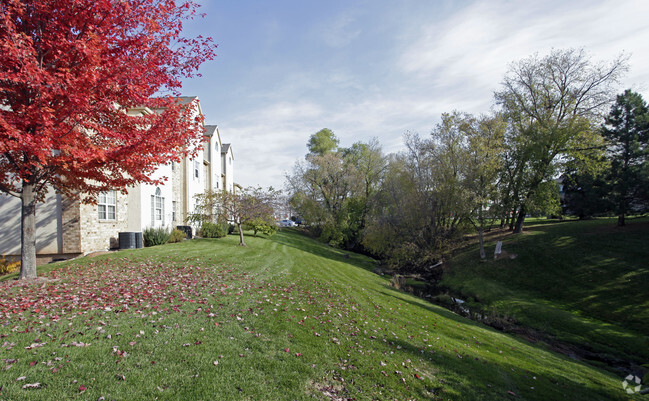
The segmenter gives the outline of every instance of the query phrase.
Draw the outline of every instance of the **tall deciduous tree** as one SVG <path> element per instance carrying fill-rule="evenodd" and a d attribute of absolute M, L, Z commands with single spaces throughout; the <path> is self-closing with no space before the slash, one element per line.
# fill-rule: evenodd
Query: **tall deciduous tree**
<path fill-rule="evenodd" d="M 308 223 L 313 233 L 331 244 L 357 250 L 361 248 L 362 236 L 373 197 L 378 188 L 386 163 L 380 145 L 375 138 L 366 143 L 360 142 L 354 144 L 349 148 L 340 148 L 338 139 L 330 129 L 324 129 L 311 136 L 307 146 L 309 152 L 302 163 L 296 163 L 293 173 L 287 176 L 289 190 L 291 194 L 291 204 L 302 218 Z"/>
<path fill-rule="evenodd" d="M 43 198 L 47 187 L 69 196 L 85 195 L 85 201 L 92 202 L 98 192 L 152 181 L 149 177 L 158 165 L 178 160 L 199 144 L 203 123 L 192 114 L 192 110 L 175 100 L 183 78 L 193 76 L 202 62 L 213 58 L 215 47 L 210 39 L 182 37 L 182 23 L 196 14 L 197 5 L 191 1 L 157 0 L 138 1 L 110 0 L 3 0 L 0 4 L 0 191 L 22 199 L 22 257 L 21 278 L 36 278 L 35 257 L 35 203 Z M 126 110 L 141 106 L 145 112 L 134 116 Z"/>
<path fill-rule="evenodd" d="M 536 55 L 511 65 L 503 81 L 503 89 L 495 94 L 497 103 L 502 106 L 505 115 L 513 126 L 511 132 L 515 137 L 508 141 L 518 147 L 518 155 L 524 159 L 517 160 L 517 173 L 525 176 L 514 178 L 514 182 L 520 183 L 518 196 L 517 217 L 514 232 L 521 232 L 525 216 L 536 193 L 543 183 L 553 178 L 555 162 L 559 156 L 579 151 L 583 146 L 583 139 L 588 138 L 595 124 L 595 119 L 610 101 L 613 86 L 626 68 L 626 60 L 621 57 L 608 64 L 593 63 L 583 50 L 555 50 L 543 58 Z"/>
<path fill-rule="evenodd" d="M 326 155 L 325 154 L 334 152 L 338 149 L 339 139 L 335 135 L 333 131 L 327 128 L 324 128 L 310 136 L 307 146 L 309 150 L 310 154 L 315 155 Z"/>
<path fill-rule="evenodd" d="M 504 136 L 506 129 L 506 124 L 500 116 L 486 116 L 474 117 L 469 115 L 464 117 L 461 128 L 466 138 L 466 158 L 463 164 L 463 186 L 468 194 L 467 202 L 470 207 L 467 218 L 475 228 L 478 234 L 480 246 L 480 256 L 483 260 L 487 257 L 484 248 L 484 232 L 498 216 L 496 204 L 498 200 L 498 179 L 504 146 Z"/>
<path fill-rule="evenodd" d="M 603 129 L 603 134 L 607 144 L 608 155 L 611 165 L 609 181 L 612 188 L 611 194 L 615 210 L 618 216 L 618 225 L 625 226 L 625 215 L 632 211 L 643 211 L 649 208 L 647 196 L 649 184 L 649 178 L 646 174 L 649 157 L 649 109 L 641 95 L 630 90 L 626 90 L 623 94 L 618 95 L 617 99 L 606 119 Z"/>

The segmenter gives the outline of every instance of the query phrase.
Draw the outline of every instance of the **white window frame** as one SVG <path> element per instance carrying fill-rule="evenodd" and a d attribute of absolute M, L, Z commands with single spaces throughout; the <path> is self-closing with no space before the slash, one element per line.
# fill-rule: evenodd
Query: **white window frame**
<path fill-rule="evenodd" d="M 115 221 L 117 217 L 117 195 L 115 190 L 109 190 L 109 191 L 100 193 L 98 197 L 98 219 L 101 221 Z"/>
<path fill-rule="evenodd" d="M 200 164 L 198 160 L 194 160 L 194 179 L 199 180 L 200 180 Z"/>
<path fill-rule="evenodd" d="M 165 224 L 164 219 L 164 214 L 165 212 L 164 207 L 164 203 L 165 199 L 162 195 L 162 190 L 158 187 L 156 187 L 155 194 L 151 196 L 151 222 L 152 226 L 155 226 L 156 222 L 161 222 L 162 226 Z"/>

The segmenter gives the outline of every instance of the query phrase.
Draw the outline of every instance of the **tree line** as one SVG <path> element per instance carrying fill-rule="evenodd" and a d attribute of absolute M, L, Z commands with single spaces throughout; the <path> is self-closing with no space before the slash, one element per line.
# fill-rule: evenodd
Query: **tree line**
<path fill-rule="evenodd" d="M 648 166 L 649 116 L 646 103 L 639 94 L 627 90 L 611 105 L 619 79 L 627 69 L 627 61 L 623 56 L 606 63 L 595 63 L 582 49 L 555 50 L 544 56 L 535 55 L 511 64 L 503 80 L 501 90 L 496 92 L 493 111 L 478 116 L 456 110 L 445 114 L 426 138 L 412 132 L 404 135 L 405 151 L 386 155 L 377 139 L 356 143 L 348 148 L 341 147 L 333 131 L 325 128 L 312 135 L 307 145 L 308 153 L 286 177 L 291 205 L 313 233 L 332 245 L 372 254 L 398 269 L 414 271 L 434 265 L 471 229 L 480 239 L 480 256 L 484 259 L 483 233 L 494 227 L 507 228 L 516 233 L 522 232 L 526 216 L 533 214 L 559 215 L 570 214 L 584 218 L 616 213 L 622 226 L 626 215 L 646 212 L 649 208 L 649 170 Z M 565 188 L 563 200 L 559 188 Z"/>

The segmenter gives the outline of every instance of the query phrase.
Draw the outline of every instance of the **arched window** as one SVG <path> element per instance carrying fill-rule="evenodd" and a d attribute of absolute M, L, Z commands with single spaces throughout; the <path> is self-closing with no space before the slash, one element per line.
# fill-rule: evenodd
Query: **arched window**
<path fill-rule="evenodd" d="M 151 216 L 152 220 L 151 222 L 152 226 L 155 226 L 157 221 L 164 225 L 164 197 L 162 196 L 162 192 L 160 188 L 156 186 L 155 195 L 151 195 Z"/>

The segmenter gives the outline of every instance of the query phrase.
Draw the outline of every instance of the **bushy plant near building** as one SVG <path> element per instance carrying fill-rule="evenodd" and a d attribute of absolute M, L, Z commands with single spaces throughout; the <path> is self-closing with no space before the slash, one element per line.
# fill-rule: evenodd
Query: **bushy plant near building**
<path fill-rule="evenodd" d="M 228 233 L 228 228 L 227 224 L 218 223 L 204 222 L 201 226 L 201 236 L 205 238 L 218 238 L 225 237 Z"/>
<path fill-rule="evenodd" d="M 0 256 L 0 275 L 4 275 L 9 274 L 15 272 L 19 268 L 21 264 L 20 261 L 12 261 L 11 259 L 7 259 L 5 255 L 1 255 L 3 256 Z"/>
<path fill-rule="evenodd" d="M 170 243 L 175 243 L 183 241 L 186 237 L 186 233 L 178 229 L 173 229 L 170 234 L 170 236 L 167 242 Z"/>
<path fill-rule="evenodd" d="M 158 227 L 156 228 L 146 228 L 143 232 L 143 237 L 144 245 L 147 247 L 165 244 L 169 241 L 171 234 L 170 229 L 163 227 Z"/>

